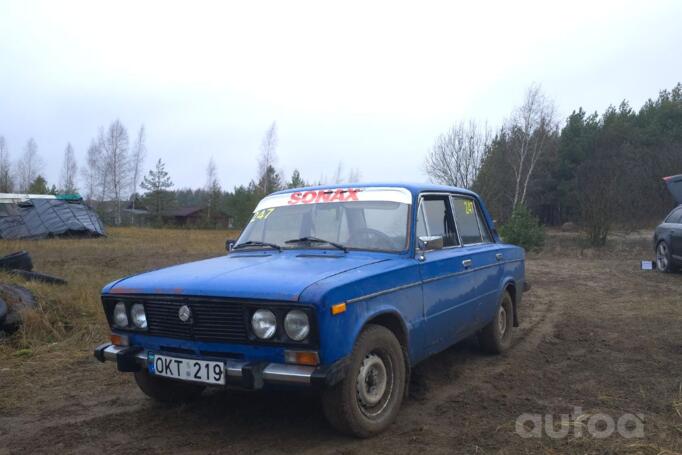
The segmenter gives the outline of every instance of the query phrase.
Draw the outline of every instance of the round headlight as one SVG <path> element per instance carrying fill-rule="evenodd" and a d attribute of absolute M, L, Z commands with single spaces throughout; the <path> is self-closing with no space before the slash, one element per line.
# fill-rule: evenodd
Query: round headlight
<path fill-rule="evenodd" d="M 306 313 L 300 310 L 292 310 L 287 313 L 284 322 L 284 328 L 288 337 L 296 341 L 301 341 L 307 337 L 310 331 L 310 326 L 308 317 Z"/>
<path fill-rule="evenodd" d="M 114 323 L 118 328 L 124 328 L 128 326 L 128 318 L 126 310 L 125 303 L 120 302 L 115 305 L 113 316 Z"/>
<path fill-rule="evenodd" d="M 144 307 L 142 304 L 136 303 L 131 308 L 131 313 L 130 311 L 132 321 L 135 327 L 142 329 L 147 329 L 147 322 Z"/>
<path fill-rule="evenodd" d="M 273 312 L 269 310 L 260 309 L 255 312 L 252 317 L 252 328 L 257 337 L 263 339 L 269 339 L 275 334 L 276 328 L 276 318 Z"/>

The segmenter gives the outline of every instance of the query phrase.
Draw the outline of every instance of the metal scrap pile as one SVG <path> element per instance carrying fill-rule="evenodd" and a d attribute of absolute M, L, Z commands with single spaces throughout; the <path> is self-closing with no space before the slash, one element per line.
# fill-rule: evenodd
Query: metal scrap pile
<path fill-rule="evenodd" d="M 68 195 L 64 196 L 17 194 L 0 194 L 0 239 L 37 239 L 61 236 L 73 236 L 96 237 L 105 235 L 104 226 L 96 213 L 84 203 L 79 195 Z"/>

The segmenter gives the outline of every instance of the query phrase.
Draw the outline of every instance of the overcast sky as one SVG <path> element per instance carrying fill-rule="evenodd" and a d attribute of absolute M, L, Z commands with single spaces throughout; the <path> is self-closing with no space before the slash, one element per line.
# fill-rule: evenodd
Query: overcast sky
<path fill-rule="evenodd" d="M 400 2 L 242 1 L 236 2 L 50 1 L 42 2 L 0 0 L 0 134 L 7 139 L 13 159 L 19 156 L 28 137 L 36 138 L 49 183 L 57 183 L 66 142 L 74 144 L 80 165 L 91 137 L 112 120 L 119 118 L 133 136 L 142 123 L 147 128 L 147 169 L 161 156 L 177 187 L 203 186 L 208 158 L 215 158 L 223 188 L 246 183 L 256 175 L 256 158 L 263 133 L 276 120 L 279 134 L 278 166 L 288 176 L 297 167 L 308 181 L 332 176 L 340 160 L 346 169 L 359 168 L 364 181 L 385 180 L 424 181 L 423 158 L 438 134 L 460 119 L 476 118 L 497 126 L 522 99 L 527 86 L 537 81 L 554 101 L 562 118 L 581 105 L 590 112 L 627 99 L 637 108 L 647 99 L 682 80 L 682 2 L 547 2 Z"/>

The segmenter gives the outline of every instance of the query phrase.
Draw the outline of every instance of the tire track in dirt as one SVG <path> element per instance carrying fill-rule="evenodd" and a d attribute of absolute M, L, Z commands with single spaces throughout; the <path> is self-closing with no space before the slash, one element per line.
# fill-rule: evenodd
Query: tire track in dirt
<path fill-rule="evenodd" d="M 559 271 L 532 273 L 540 267 L 532 265 L 529 275 L 534 287 L 524 298 L 520 311 L 521 327 L 517 327 L 513 347 L 503 356 L 489 356 L 481 353 L 474 340 L 467 340 L 425 361 L 414 369 L 411 396 L 405 400 L 397 422 L 385 433 L 369 441 L 347 438 L 332 432 L 322 420 L 314 399 L 306 401 L 299 412 L 307 415 L 288 415 L 291 411 L 286 397 L 274 396 L 274 415 L 268 415 L 269 399 L 261 394 L 251 396 L 217 392 L 186 408 L 165 409 L 152 404 L 137 391 L 131 381 L 110 388 L 104 396 L 94 396 L 76 403 L 61 399 L 47 408 L 29 416 L 0 419 L 0 424 L 5 424 L 16 447 L 47 450 L 63 444 L 66 449 L 93 450 L 101 443 L 122 453 L 142 450 L 139 445 L 134 449 L 127 444 L 139 439 L 141 434 L 166 434 L 161 444 L 153 447 L 162 452 L 178 448 L 182 451 L 207 450 L 220 452 L 227 449 L 225 438 L 229 439 L 229 449 L 238 452 L 280 452 L 280 441 L 296 442 L 300 452 L 323 452 L 360 453 L 366 451 L 385 452 L 399 441 L 410 441 L 417 435 L 429 434 L 429 448 L 453 431 L 449 426 L 437 424 L 443 406 L 449 406 L 467 392 L 494 387 L 494 377 L 524 361 L 546 337 L 550 337 L 562 315 L 562 300 L 555 295 L 556 280 L 563 281 Z M 256 442 L 247 438 L 250 433 L 258 431 L 264 424 L 272 432 Z M 195 432 L 202 435 L 201 442 L 186 448 L 186 436 Z M 221 423 L 232 427 L 224 435 L 208 437 Z M 308 431 L 300 428 L 301 423 L 319 434 L 302 444 L 300 439 L 309 437 Z M 148 418 L 156 415 L 168 425 L 162 427 Z M 288 423 L 279 419 L 279 415 L 287 415 Z M 212 424 L 202 428 L 208 420 L 213 420 Z M 91 437 L 103 438 L 96 442 Z M 43 446 L 34 445 L 39 440 Z M 425 433 L 424 424 L 429 426 Z M 149 442 L 144 445 L 150 450 Z"/>
<path fill-rule="evenodd" d="M 500 356 L 492 356 L 481 353 L 474 339 L 467 340 L 460 344 L 423 362 L 413 370 L 413 385 L 417 385 L 417 391 L 411 392 L 416 396 L 417 400 L 408 400 L 407 405 L 414 401 L 417 407 L 427 409 L 445 401 L 449 401 L 475 388 L 486 386 L 488 379 L 499 374 L 512 367 L 534 350 L 544 340 L 552 335 L 556 324 L 561 320 L 564 301 L 555 299 L 551 288 L 535 286 L 530 292 L 526 293 L 519 309 L 520 315 L 520 326 L 515 331 L 513 344 L 507 352 Z M 447 365 L 448 376 L 456 379 L 454 383 L 444 380 L 443 375 L 434 373 L 441 369 Z M 542 281 L 549 283 L 553 281 L 552 277 L 545 274 Z"/>

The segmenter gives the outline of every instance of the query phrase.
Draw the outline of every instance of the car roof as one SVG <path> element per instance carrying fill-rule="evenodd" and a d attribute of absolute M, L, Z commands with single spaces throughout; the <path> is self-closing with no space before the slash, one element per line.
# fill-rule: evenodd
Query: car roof
<path fill-rule="evenodd" d="M 408 190 L 414 195 L 424 192 L 451 192 L 465 194 L 473 196 L 478 196 L 470 190 L 452 186 L 441 185 L 426 183 L 373 182 L 374 183 L 342 183 L 330 185 L 311 186 L 305 187 L 282 190 L 271 194 L 285 194 L 293 192 L 300 192 L 330 189 L 345 188 L 368 188 L 372 187 L 395 188 L 403 188 Z"/>

